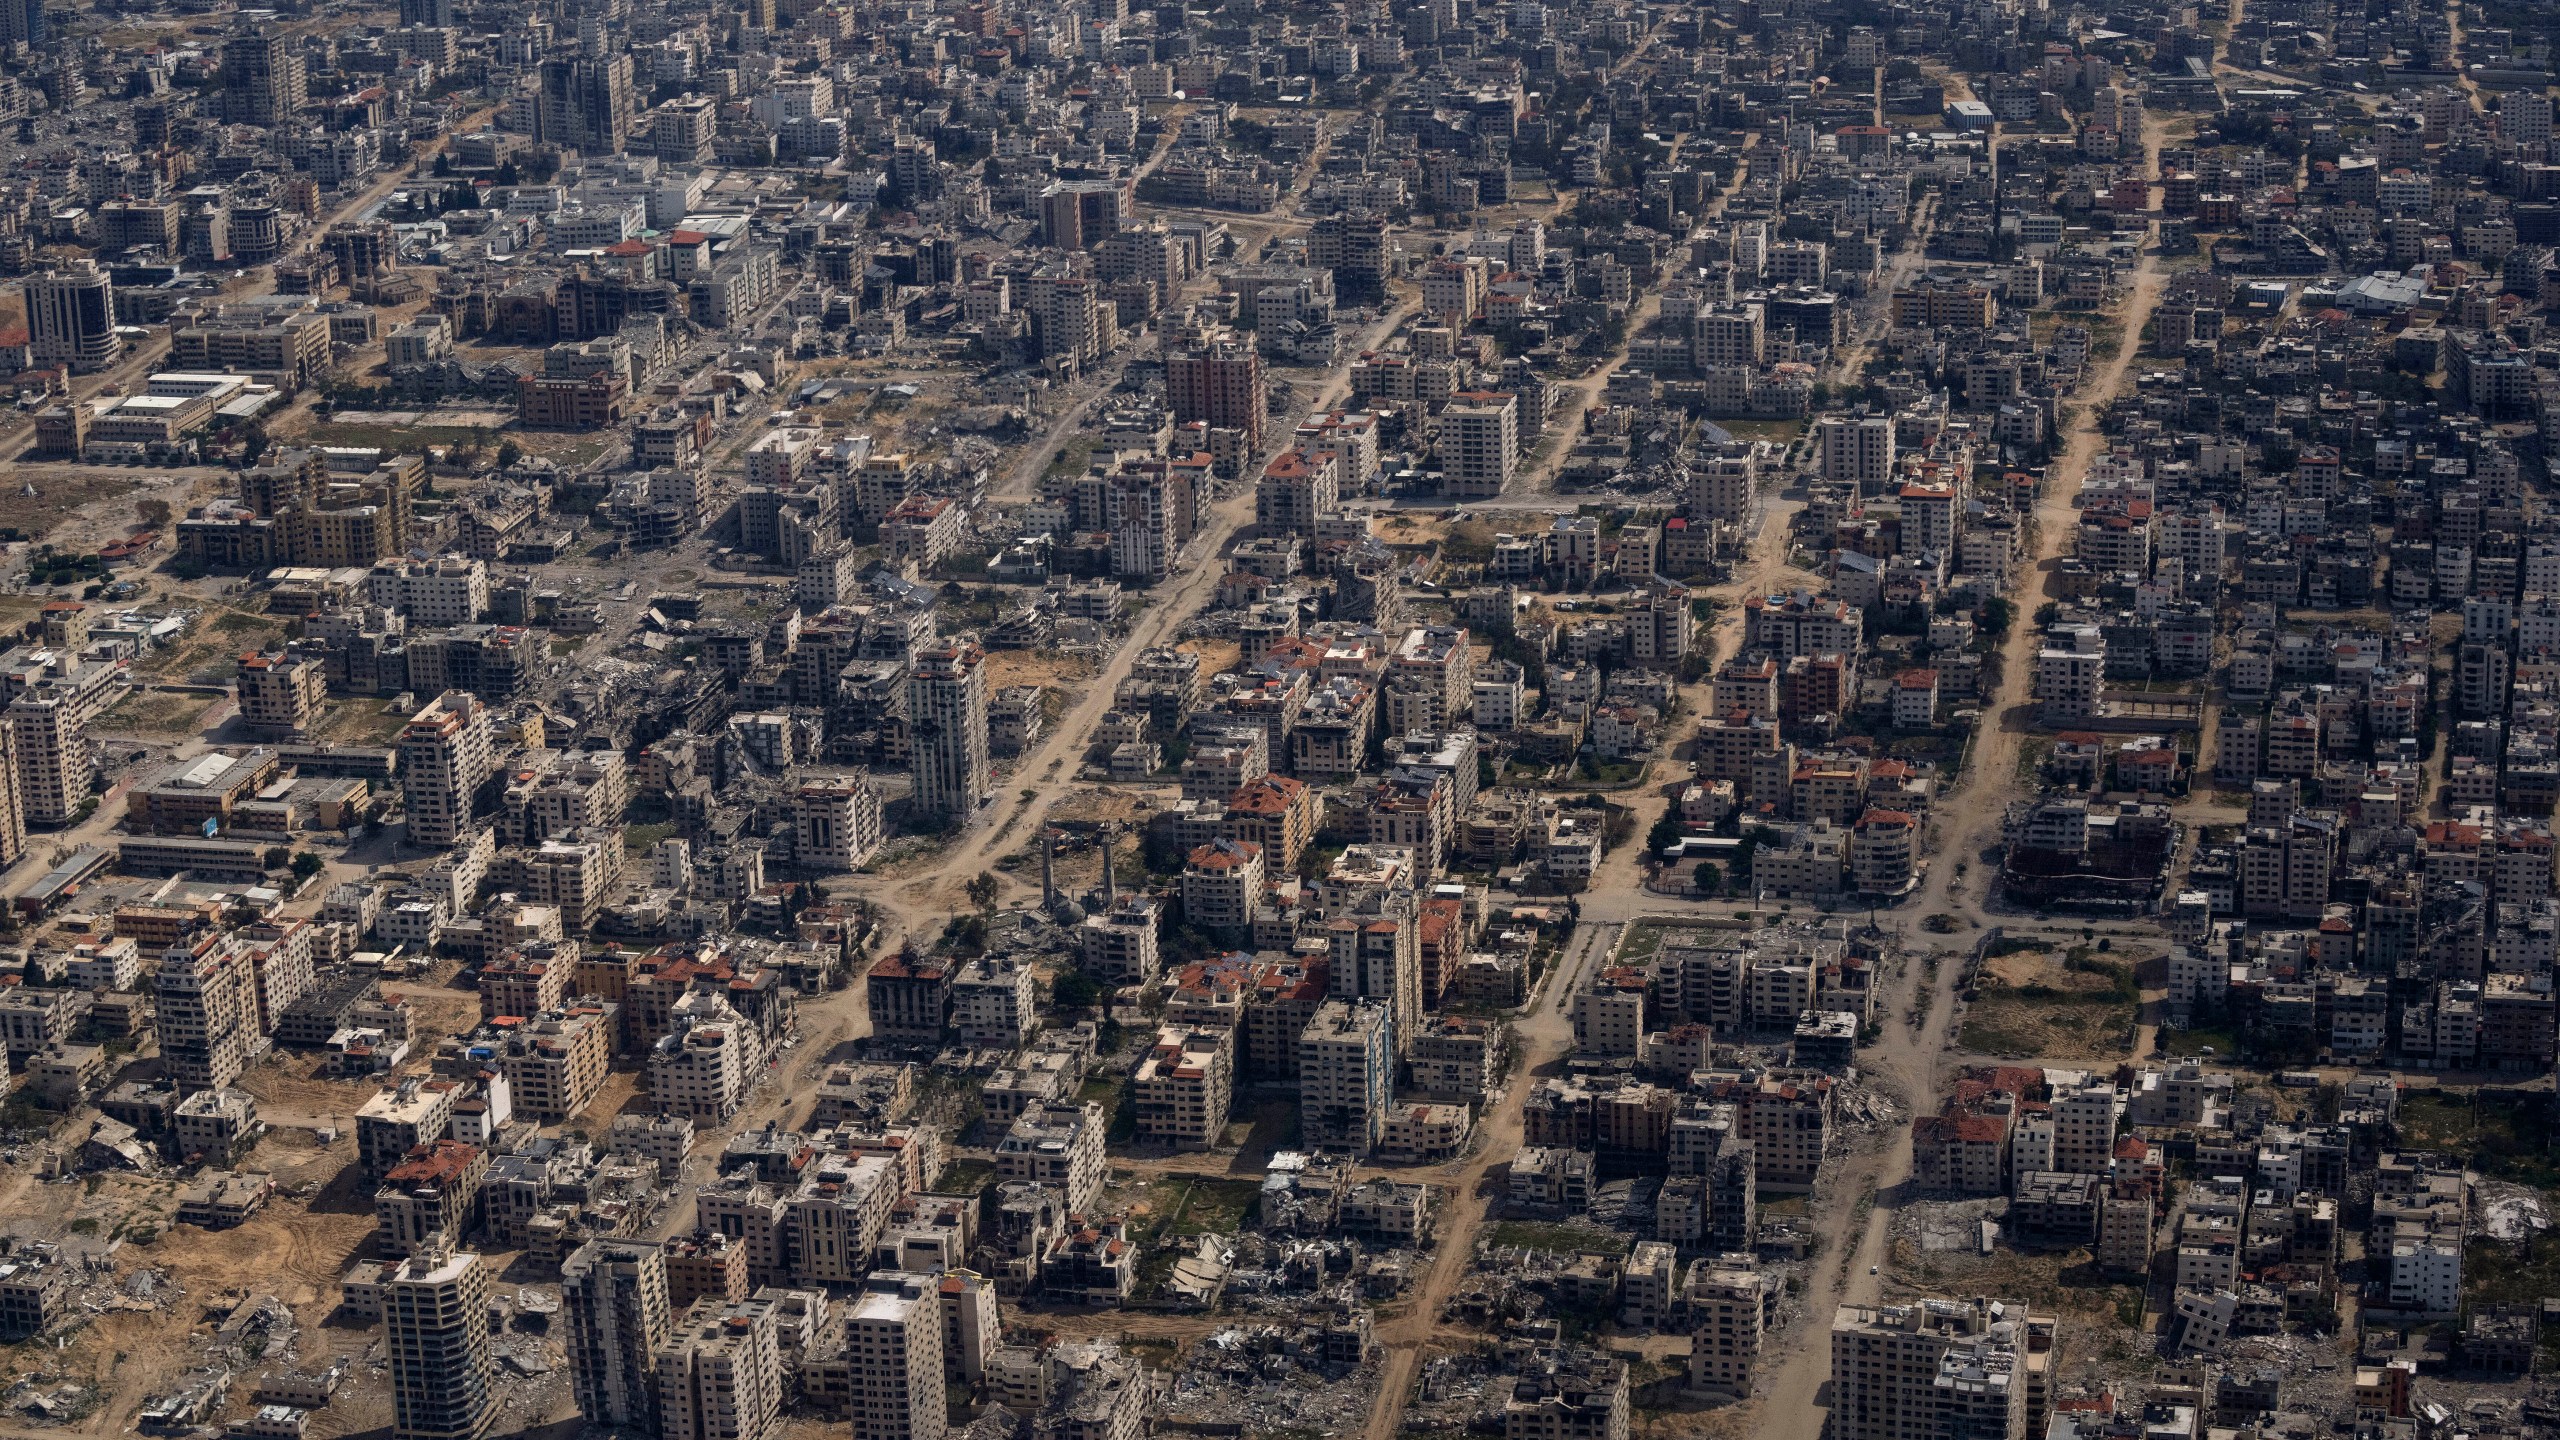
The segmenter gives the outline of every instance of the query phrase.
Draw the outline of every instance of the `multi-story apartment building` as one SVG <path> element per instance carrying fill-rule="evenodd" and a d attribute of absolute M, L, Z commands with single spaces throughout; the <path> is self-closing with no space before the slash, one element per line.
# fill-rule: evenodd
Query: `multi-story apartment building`
<path fill-rule="evenodd" d="M 1207 1149 L 1224 1136 L 1232 1095 L 1236 1037 L 1232 1029 L 1170 1026 L 1160 1029 L 1155 1044 L 1134 1074 L 1132 1088 L 1138 1133 L 1142 1138 L 1184 1149 Z"/>
<path fill-rule="evenodd" d="M 1242 432 L 1245 454 L 1258 454 L 1263 447 L 1267 416 L 1266 389 L 1261 357 L 1251 343 L 1220 338 L 1203 345 L 1177 350 L 1166 358 L 1166 387 L 1176 424 L 1202 422 L 1213 428 Z"/>
<path fill-rule="evenodd" d="M 908 689 L 915 808 L 920 815 L 947 823 L 966 821 L 992 793 L 987 722 L 988 694 L 984 652 L 973 644 L 953 641 L 917 654 Z"/>
<path fill-rule="evenodd" d="M 460 1082 L 411 1077 L 369 1099 L 356 1113 L 357 1156 L 361 1174 L 369 1182 L 379 1182 L 413 1150 L 444 1135 L 464 1091 Z"/>
<path fill-rule="evenodd" d="M 1194 848 L 1187 857 L 1181 884 L 1185 922 L 1213 934 L 1235 937 L 1250 934 L 1265 886 L 1265 863 L 1261 847 L 1248 841 L 1222 839 Z"/>
<path fill-rule="evenodd" d="M 1508 393 L 1468 391 L 1454 394 L 1438 418 L 1439 449 L 1444 494 L 1454 499 L 1490 499 L 1499 497 L 1514 478 L 1524 443 L 1517 397 Z"/>
<path fill-rule="evenodd" d="M 1318 520 L 1331 514 L 1338 508 L 1344 467 L 1335 452 L 1293 446 L 1278 453 L 1265 466 L 1256 488 L 1256 525 L 1266 533 L 1313 534 Z"/>
<path fill-rule="evenodd" d="M 262 652 L 241 657 L 236 689 L 241 720 L 269 737 L 292 737 L 302 735 L 321 713 L 327 690 L 326 665 L 317 658 L 274 652 Z"/>
<path fill-rule="evenodd" d="M 1770 1282 L 1745 1256 L 1730 1256 L 1711 1264 L 1701 1263 L 1691 1273 L 1685 1295 L 1692 1343 L 1689 1366 L 1689 1388 L 1747 1397 L 1753 1394 L 1762 1344 L 1774 1295 Z"/>
<path fill-rule="evenodd" d="M 1366 1155 L 1384 1135 L 1387 1108 L 1391 1102 L 1395 1055 L 1394 1023 L 1390 1006 L 1382 1002 L 1327 1000 L 1303 1028 L 1297 1045 L 1302 1135 L 1309 1145 Z"/>
<path fill-rule="evenodd" d="M 1925 1300 L 1909 1305 L 1874 1307 L 1842 1305 L 1832 1321 L 1830 1434 L 1840 1440 L 2022 1440 L 2030 1382 L 2030 1320 L 2018 1302 Z"/>
<path fill-rule="evenodd" d="M 994 1158 L 998 1179 L 1051 1185 L 1061 1190 L 1070 1212 L 1082 1212 L 1099 1196 L 1107 1174 L 1104 1152 L 1107 1119 L 1096 1102 L 1044 1105 L 1019 1117 L 995 1149 Z"/>
<path fill-rule="evenodd" d="M 1078 929 L 1083 971 L 1104 983 L 1119 985 L 1152 982 L 1159 968 L 1159 934 L 1162 905 L 1154 896 L 1124 893 L 1110 906 L 1085 918 Z"/>
<path fill-rule="evenodd" d="M 15 760 L 19 804 L 27 823 L 62 825 L 74 820 L 95 786 L 96 769 L 89 735 L 94 722 L 126 692 L 123 667 L 108 662 L 77 659 L 66 653 L 42 651 L 28 668 L 0 677 L 0 685 L 10 697 L 7 714 Z"/>
<path fill-rule="evenodd" d="M 381 1282 L 385 1338 L 394 1406 L 394 1440 L 475 1440 L 486 1434 L 499 1409 L 495 1365 L 489 1330 L 490 1278 L 478 1255 L 435 1248 L 412 1253 Z"/>
<path fill-rule="evenodd" d="M 1894 420 L 1889 416 L 1826 417 L 1816 424 L 1820 474 L 1827 480 L 1854 485 L 1861 494 L 1880 494 L 1891 479 L 1896 456 Z"/>
<path fill-rule="evenodd" d="M 513 1104 L 521 1111 L 551 1123 L 562 1123 L 582 1113 L 602 1088 L 613 1046 L 614 1016 L 602 1005 L 589 1003 L 544 1012 L 503 1023 L 496 1047 L 498 1068 L 507 1078 Z"/>
<path fill-rule="evenodd" d="M 805 780 L 795 793 L 793 806 L 795 860 L 804 870 L 840 875 L 860 869 L 876 853 L 884 838 L 882 804 L 878 791 L 860 775 Z"/>
<path fill-rule="evenodd" d="M 32 340 L 30 355 L 36 366 L 67 368 L 83 375 L 111 367 L 122 354 L 122 340 L 117 330 L 113 280 L 108 272 L 93 260 L 80 259 L 26 281 L 25 300 Z"/>
<path fill-rule="evenodd" d="M 154 985 L 161 1052 L 170 1080 L 183 1091 L 221 1089 L 232 1084 L 267 1042 L 256 1024 L 256 983 L 249 949 L 228 935 L 199 931 L 163 952 Z"/>
<path fill-rule="evenodd" d="M 1011 1049 L 1026 1042 L 1038 1025 L 1036 979 L 1031 967 L 1015 957 L 979 956 L 966 961 L 953 973 L 950 984 L 952 1026 L 963 1040 L 973 1044 L 998 1045 Z"/>
<path fill-rule="evenodd" d="M 940 1277 L 882 1271 L 871 1276 L 851 1303 L 846 1325 L 847 1353 L 853 1363 L 853 1440 L 942 1440 L 948 1426 L 945 1393 L 945 1321 L 940 1300 Z"/>
<path fill-rule="evenodd" d="M 573 1392 L 580 1411 L 591 1424 L 654 1433 L 657 1427 L 659 1391 L 657 1356 L 671 1337 L 673 1324 L 665 1250 L 655 1241 L 606 1238 L 588 1241 L 569 1256 L 561 1266 L 561 1298 Z"/>
<path fill-rule="evenodd" d="M 1755 595 L 1745 598 L 1746 646 L 1770 651 L 1783 662 L 1796 656 L 1855 655 L 1863 638 L 1863 612 L 1834 597 L 1799 591 L 1785 595 Z"/>
<path fill-rule="evenodd" d="M 767 1440 L 779 1430 L 785 1381 L 775 1312 L 755 1302 L 722 1302 L 707 1298 L 696 1301 L 657 1352 L 658 1424 L 655 1433 L 663 1440 Z"/>
<path fill-rule="evenodd" d="M 2056 1172 L 2104 1176 L 2112 1166 L 2118 1120 L 2124 1109 L 2119 1092 L 2110 1084 L 2092 1084 L 2054 1097 L 2049 1111 L 2054 1127 L 2053 1162 L 2048 1168 Z"/>
<path fill-rule="evenodd" d="M 498 763 L 489 708 L 477 697 L 464 691 L 448 691 L 422 709 L 405 728 L 398 747 L 407 812 L 407 839 L 411 845 L 434 848 L 453 845 L 471 821 L 481 793 L 496 774 Z"/>

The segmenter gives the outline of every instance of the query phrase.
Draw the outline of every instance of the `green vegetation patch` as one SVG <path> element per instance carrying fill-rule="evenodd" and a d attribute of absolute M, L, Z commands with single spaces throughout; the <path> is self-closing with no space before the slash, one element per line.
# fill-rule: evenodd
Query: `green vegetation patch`
<path fill-rule="evenodd" d="M 1191 1179 L 1177 1209 L 1158 1232 L 1164 1236 L 1230 1235 L 1243 1229 L 1259 1203 L 1260 1183 L 1248 1180 Z"/>
<path fill-rule="evenodd" d="M 2457 1089 L 2408 1090 L 2403 1094 L 2396 1123 L 2403 1148 L 2442 1151 L 2463 1158 L 2468 1165 L 2488 1178 L 2546 1189 L 2560 1189 L 2560 1167 L 2544 1138 L 2551 1133 L 2550 1096 L 2499 1091 L 2485 1097 L 2476 1091 Z M 2560 1294 L 2560 1284 L 2543 1293 Z"/>
<path fill-rule="evenodd" d="M 468 426 L 332 423 L 316 423 L 300 438 L 302 443 L 321 446 L 380 449 L 391 453 L 423 453 L 431 448 L 487 442 L 497 433 L 493 428 Z"/>
<path fill-rule="evenodd" d="M 931 1187 L 933 1193 L 972 1196 L 980 1194 L 993 1183 L 996 1171 L 992 1162 L 974 1159 L 962 1159 L 949 1163 Z"/>
<path fill-rule="evenodd" d="M 2507 1304 L 2538 1307 L 2545 1296 L 2560 1294 L 2560 1231 L 2544 1230 L 2522 1244 L 2486 1239 L 2474 1240 L 2467 1246 L 2463 1270 L 2465 1299 L 2471 1305 Z"/>
<path fill-rule="evenodd" d="M 387 746 L 397 740 L 411 717 L 411 712 L 371 699 L 331 701 L 327 712 L 317 727 L 318 738 L 329 744 Z"/>

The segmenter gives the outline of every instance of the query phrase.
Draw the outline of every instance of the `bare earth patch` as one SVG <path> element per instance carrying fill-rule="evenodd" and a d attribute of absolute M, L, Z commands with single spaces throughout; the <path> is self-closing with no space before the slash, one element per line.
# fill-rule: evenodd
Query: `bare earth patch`
<path fill-rule="evenodd" d="M 996 650 L 989 652 L 988 664 L 990 690 L 1028 685 L 1050 688 L 1088 680 L 1097 672 L 1093 657 L 1034 650 Z"/>
<path fill-rule="evenodd" d="M 201 717 L 215 701 L 206 694 L 135 689 L 97 720 L 97 729 L 103 733 L 129 735 L 137 738 L 164 740 L 189 738 L 202 732 Z"/>
<path fill-rule="evenodd" d="M 1959 1044 L 1970 1052 L 2003 1058 L 2102 1061 L 2129 1058 L 2139 996 L 2133 958 L 2098 954 L 2087 947 L 2076 947 L 2065 956 L 2046 951 L 2017 952 L 1987 960 L 1964 1017 Z"/>

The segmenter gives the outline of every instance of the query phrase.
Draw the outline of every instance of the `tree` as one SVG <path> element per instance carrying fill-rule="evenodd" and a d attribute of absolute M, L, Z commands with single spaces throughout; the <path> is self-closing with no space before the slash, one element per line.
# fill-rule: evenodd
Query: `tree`
<path fill-rule="evenodd" d="M 1755 852 L 1763 844 L 1762 831 L 1754 828 L 1743 835 L 1735 855 L 1735 874 L 1747 880 L 1752 871 Z"/>
<path fill-rule="evenodd" d="M 1659 856 L 1669 847 L 1682 840 L 1684 832 L 1678 820 L 1667 812 L 1655 822 L 1647 834 L 1646 847 L 1649 853 Z"/>
<path fill-rule="evenodd" d="M 515 441 L 511 439 L 501 442 L 496 456 L 499 469 L 511 468 L 522 456 L 522 451 Z"/>
<path fill-rule="evenodd" d="M 992 911 L 999 889 L 999 884 L 992 872 L 983 872 L 966 883 L 965 891 L 972 904 L 981 911 Z"/>
<path fill-rule="evenodd" d="M 1058 1007 L 1072 1009 L 1089 1008 L 1101 1003 L 1105 991 L 1099 982 L 1076 968 L 1059 971 L 1053 984 L 1053 1001 Z"/>
<path fill-rule="evenodd" d="M 1981 628 L 1988 634 L 1994 637 L 2005 636 L 2013 624 L 2016 612 L 2014 603 L 2004 598 L 1994 597 L 1986 602 L 1981 613 Z"/>
<path fill-rule="evenodd" d="M 326 867 L 326 863 L 317 855 L 307 850 L 295 854 L 292 859 L 291 870 L 297 880 L 306 881 L 322 872 Z"/>
<path fill-rule="evenodd" d="M 1724 876 L 1720 867 L 1711 861 L 1701 861 L 1693 873 L 1693 881 L 1698 889 L 1711 894 L 1721 892 L 1724 887 Z"/>

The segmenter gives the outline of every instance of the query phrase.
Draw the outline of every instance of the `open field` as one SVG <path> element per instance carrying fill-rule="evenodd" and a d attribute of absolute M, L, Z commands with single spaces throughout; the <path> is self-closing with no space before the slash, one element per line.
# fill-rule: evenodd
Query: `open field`
<path fill-rule="evenodd" d="M 183 495 L 184 483 L 170 481 L 166 471 L 39 463 L 12 465 L 12 483 L 0 486 L 0 528 L 16 529 L 36 541 L 52 537 L 65 520 L 91 506 L 130 495 L 138 500 L 152 493 L 177 504 L 175 492 Z M 124 508 L 117 517 L 122 523 L 138 523 L 138 516 Z M 21 485 L 33 487 L 37 494 L 22 494 Z"/>
<path fill-rule="evenodd" d="M 978 1195 L 994 1184 L 995 1176 L 993 1162 L 971 1159 L 965 1159 L 948 1163 L 932 1185 L 932 1194 Z"/>
<path fill-rule="evenodd" d="M 269 617 L 231 610 L 217 610 L 188 630 L 177 642 L 145 658 L 137 668 L 144 675 L 206 683 L 226 682 L 238 674 L 238 656 L 271 647 L 285 636 L 284 622 Z"/>
<path fill-rule="evenodd" d="M 1889 1270 L 1896 1286 L 1918 1294 L 2008 1297 L 2027 1301 L 2036 1312 L 2053 1314 L 2062 1321 L 2065 1337 L 2064 1351 L 2075 1363 L 2118 1372 L 2147 1363 L 2146 1346 L 2130 1326 L 2152 1319 L 2144 1314 L 2142 1292 L 2135 1284 L 2111 1282 L 2097 1272 L 2087 1248 L 2052 1251 L 2021 1251 L 2004 1244 L 1988 1256 L 1973 1252 L 1924 1250 L 1904 1235 L 1894 1239 Z"/>
<path fill-rule="evenodd" d="M 2549 1095 L 2518 1096 L 2502 1093 L 2490 1100 L 2468 1090 L 2410 1090 L 2403 1093 L 2397 1124 L 2405 1148 L 2438 1151 L 2461 1157 L 2484 1177 L 2547 1189 L 2560 1189 L 2560 1161 L 2544 1142 L 2550 1132 Z M 2560 1285 L 2548 1292 L 2560 1295 Z"/>
<path fill-rule="evenodd" d="M 378 698 L 356 697 L 332 701 L 315 731 L 316 736 L 327 743 L 346 745 L 387 745 L 395 741 L 407 722 L 408 715 L 395 707 L 387 709 L 384 701 Z"/>
<path fill-rule="evenodd" d="M 2560 1294 L 2560 1231 L 2545 1230 L 2522 1244 L 2475 1238 L 2465 1249 L 2464 1299 L 2472 1305 L 2501 1304 L 2536 1306 L 2546 1297 Z"/>
<path fill-rule="evenodd" d="M 1225 673 L 1234 669 L 1243 661 L 1242 648 L 1238 642 L 1223 639 L 1204 638 L 1182 641 L 1176 649 L 1199 656 L 1200 672 L 1204 682 L 1209 676 Z"/>
<path fill-rule="evenodd" d="M 1258 1203 L 1260 1187 L 1257 1181 L 1208 1179 L 1185 1176 L 1167 1176 L 1130 1182 L 1118 1188 L 1130 1198 L 1128 1209 L 1132 1231 L 1148 1242 L 1216 1234 L 1232 1234 L 1243 1228 Z"/>
<path fill-rule="evenodd" d="M 1965 1015 L 1959 1043 L 1967 1051 L 2004 1057 L 2100 1061 L 2129 1058 L 2139 992 L 2132 959 L 2104 956 L 2076 947 L 2067 957 L 2036 949 L 1989 959 Z"/>
<path fill-rule="evenodd" d="M 462 425 L 317 422 L 297 438 L 299 442 L 318 446 L 374 448 L 397 453 L 422 453 L 431 448 L 477 443 L 498 444 L 497 428 Z"/>
<path fill-rule="evenodd" d="M 1089 680 L 1096 672 L 1095 661 L 1089 656 L 1062 654 L 1051 651 L 1006 649 L 989 651 L 987 663 L 989 691 L 1023 685 L 1052 688 Z"/>
<path fill-rule="evenodd" d="M 98 731 L 150 740 L 183 740 L 200 734 L 202 715 L 216 702 L 212 697 L 199 693 L 134 689 L 96 721 Z"/>

